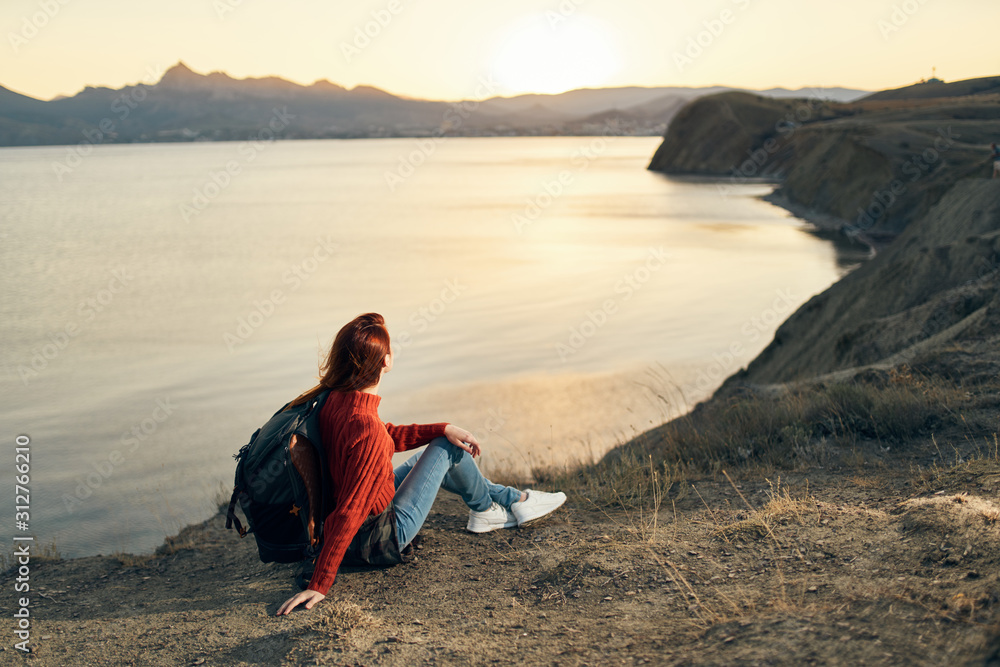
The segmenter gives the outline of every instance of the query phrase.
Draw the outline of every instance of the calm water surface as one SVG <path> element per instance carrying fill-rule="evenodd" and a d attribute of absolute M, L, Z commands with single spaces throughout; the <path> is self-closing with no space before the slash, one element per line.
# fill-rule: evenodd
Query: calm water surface
<path fill-rule="evenodd" d="M 759 200 L 770 186 L 746 184 L 723 198 L 713 184 L 672 181 L 644 170 L 658 138 L 501 138 L 448 140 L 422 161 L 413 140 L 316 141 L 263 144 L 257 152 L 237 143 L 100 146 L 59 179 L 52 164 L 66 159 L 67 148 L 0 149 L 3 377 L 0 422 L 11 462 L 18 433 L 31 439 L 31 534 L 56 543 L 63 556 L 151 550 L 181 526 L 209 516 L 221 488 L 232 484 L 233 454 L 275 409 L 312 383 L 319 353 L 345 321 L 366 310 L 384 313 L 397 346 L 396 366 L 384 383 L 381 417 L 394 422 L 453 421 L 477 432 L 486 443 L 485 468 L 494 469 L 591 458 L 699 400 L 763 348 L 789 312 L 844 274 L 850 261 L 788 214 Z M 400 181 L 388 175 L 417 160 L 424 162 Z M 12 474 L 0 479 L 2 497 L 14 497 Z"/>

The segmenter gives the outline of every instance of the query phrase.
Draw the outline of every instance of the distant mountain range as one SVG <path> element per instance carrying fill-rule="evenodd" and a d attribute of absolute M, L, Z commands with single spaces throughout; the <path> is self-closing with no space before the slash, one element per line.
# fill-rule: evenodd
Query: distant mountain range
<path fill-rule="evenodd" d="M 275 136 L 292 139 L 389 137 L 560 135 L 618 134 L 659 136 L 680 108 L 697 97 L 737 89 L 725 87 L 687 88 L 678 87 L 581 89 L 555 95 L 536 94 L 454 102 L 409 99 L 364 85 L 349 89 L 322 79 L 306 87 L 277 77 L 235 79 L 222 72 L 198 74 L 180 62 L 167 70 L 156 84 L 127 86 L 120 89 L 90 86 L 73 96 L 43 101 L 0 87 L 0 146 L 11 146 L 213 140 L 242 140 Z M 781 88 L 755 92 L 772 98 L 811 97 L 848 102 L 866 95 L 867 91 L 833 88 L 786 90 Z"/>

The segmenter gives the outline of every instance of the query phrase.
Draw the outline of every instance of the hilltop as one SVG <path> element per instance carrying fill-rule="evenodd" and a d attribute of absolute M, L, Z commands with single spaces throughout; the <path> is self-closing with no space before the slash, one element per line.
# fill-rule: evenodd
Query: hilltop
<path fill-rule="evenodd" d="M 720 192 L 725 193 L 725 186 L 763 178 L 780 183 L 771 199 L 820 224 L 881 242 L 902 232 L 908 224 L 926 214 L 949 188 L 964 177 L 990 175 L 988 144 L 1000 137 L 1000 95 L 994 78 L 944 84 L 921 84 L 892 92 L 887 96 L 880 92 L 847 104 L 818 99 L 770 99 L 746 93 L 729 92 L 697 99 L 677 113 L 648 168 L 668 174 L 721 177 Z M 922 94 L 926 86 L 950 96 L 929 98 Z"/>
<path fill-rule="evenodd" d="M 928 99 L 935 98 L 960 97 L 978 95 L 996 94 L 1000 93 L 1000 77 L 985 77 L 946 83 L 938 79 L 934 79 L 905 87 L 877 92 L 865 97 L 868 101 Z"/>

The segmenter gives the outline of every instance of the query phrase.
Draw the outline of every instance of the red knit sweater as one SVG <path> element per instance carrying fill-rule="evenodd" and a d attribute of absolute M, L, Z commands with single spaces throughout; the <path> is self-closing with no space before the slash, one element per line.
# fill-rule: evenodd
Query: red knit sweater
<path fill-rule="evenodd" d="M 380 514 L 394 497 L 395 488 L 392 461 L 393 453 L 417 448 L 444 434 L 445 424 L 395 426 L 381 422 L 377 410 L 380 400 L 378 395 L 355 391 L 349 393 L 331 392 L 320 414 L 321 433 L 334 488 L 335 506 L 325 520 L 323 544 L 308 588 L 325 595 L 334 582 L 338 569 L 348 547 L 367 516 Z"/>

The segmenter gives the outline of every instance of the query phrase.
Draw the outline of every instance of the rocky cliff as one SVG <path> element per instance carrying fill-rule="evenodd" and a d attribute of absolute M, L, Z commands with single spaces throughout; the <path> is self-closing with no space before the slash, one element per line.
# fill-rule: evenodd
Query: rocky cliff
<path fill-rule="evenodd" d="M 921 364 L 949 368 L 969 381 L 981 374 L 992 374 L 1000 362 L 1000 180 L 964 179 L 948 191 L 946 195 L 877 256 L 822 293 L 809 300 L 777 330 L 774 340 L 744 371 L 731 378 L 726 385 L 763 384 L 801 380 L 840 370 L 875 365 Z"/>
<path fill-rule="evenodd" d="M 902 232 L 908 224 L 924 215 L 960 178 L 989 175 L 988 144 L 1000 137 L 1000 96 L 985 87 L 982 94 L 930 99 L 880 99 L 878 95 L 846 105 L 817 99 L 769 99 L 745 93 L 724 93 L 698 99 L 677 113 L 648 168 L 671 175 L 721 176 L 720 188 L 763 178 L 780 182 L 772 200 L 830 226 L 873 237 L 892 237 Z"/>

